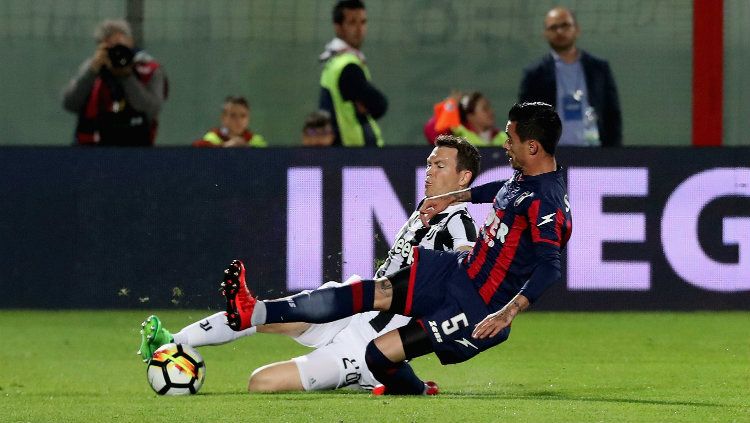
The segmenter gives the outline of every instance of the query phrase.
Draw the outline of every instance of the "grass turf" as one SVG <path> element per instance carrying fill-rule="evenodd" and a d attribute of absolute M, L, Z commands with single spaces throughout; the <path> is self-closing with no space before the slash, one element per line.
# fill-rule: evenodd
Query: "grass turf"
<path fill-rule="evenodd" d="M 251 395 L 244 392 L 248 375 L 256 366 L 302 354 L 307 350 L 288 339 L 273 335 L 258 335 L 223 346 L 200 348 L 207 364 L 207 380 L 199 394 L 191 397 L 157 397 L 147 385 L 144 365 L 136 355 L 140 322 L 148 313 L 141 311 L 21 311 L 0 311 L 0 422 L 227 422 L 283 421 L 292 422 L 482 422 L 486 421 L 561 422 L 618 421 L 670 422 L 685 421 L 750 422 L 750 313 L 732 312 L 670 313 L 526 313 L 516 320 L 510 340 L 464 364 L 442 367 L 433 355 L 412 362 L 419 375 L 439 382 L 442 392 L 438 397 L 372 397 L 368 393 L 347 391 Z M 167 327 L 173 331 L 208 314 L 200 311 L 166 311 L 158 313 Z"/>

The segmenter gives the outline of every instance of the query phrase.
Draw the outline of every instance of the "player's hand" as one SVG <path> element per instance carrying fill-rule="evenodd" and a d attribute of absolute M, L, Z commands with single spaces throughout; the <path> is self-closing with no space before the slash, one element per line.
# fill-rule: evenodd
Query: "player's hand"
<path fill-rule="evenodd" d="M 472 334 L 472 338 L 482 339 L 494 336 L 505 328 L 509 326 L 516 315 L 522 311 L 527 309 L 530 303 L 527 297 L 521 294 L 517 294 L 512 300 L 501 309 L 496 312 L 490 314 L 486 317 L 477 325 Z"/>
<path fill-rule="evenodd" d="M 451 196 L 445 194 L 426 198 L 419 210 L 420 214 L 420 220 L 425 227 L 429 227 L 429 221 L 438 213 L 446 209 L 453 201 Z"/>
<path fill-rule="evenodd" d="M 482 339 L 495 336 L 503 329 L 510 325 L 515 315 L 505 307 L 504 308 L 487 316 L 477 325 L 472 333 L 472 337 L 478 339 Z"/>

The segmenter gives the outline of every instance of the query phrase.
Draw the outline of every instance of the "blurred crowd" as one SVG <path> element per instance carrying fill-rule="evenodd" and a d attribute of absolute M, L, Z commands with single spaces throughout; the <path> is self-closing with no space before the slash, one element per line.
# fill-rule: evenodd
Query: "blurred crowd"
<path fill-rule="evenodd" d="M 159 114 L 168 97 L 169 88 L 167 75 L 158 61 L 136 45 L 130 26 L 123 20 L 105 20 L 98 25 L 94 35 L 96 45 L 93 55 L 84 61 L 63 92 L 63 107 L 77 116 L 74 141 L 76 145 L 144 146 L 154 145 L 157 135 Z M 563 123 L 560 145 L 609 147 L 622 145 L 622 122 L 617 88 L 608 62 L 576 47 L 581 32 L 574 11 L 557 5 L 543 16 L 543 34 L 550 48 L 548 53 L 525 68 L 519 85 L 518 100 L 528 102 L 541 101 L 554 106 Z M 374 83 L 362 47 L 366 38 L 368 24 L 365 3 L 360 0 L 339 0 L 332 9 L 333 36 L 319 56 L 321 67 L 318 108 L 305 117 L 300 116 L 301 145 L 308 147 L 381 147 L 386 145 L 378 122 L 388 111 L 388 98 Z M 507 138 L 503 120 L 497 123 L 490 100 L 480 90 L 454 90 L 441 99 L 438 94 L 430 116 L 430 107 L 425 107 L 426 122 L 423 131 L 427 143 L 433 144 L 440 134 L 452 134 L 464 137 L 475 146 L 502 146 Z M 185 143 L 198 147 L 267 147 L 270 143 L 251 128 L 251 104 L 245 96 L 232 93 L 217 108 L 218 120 L 206 123 L 207 132 Z"/>

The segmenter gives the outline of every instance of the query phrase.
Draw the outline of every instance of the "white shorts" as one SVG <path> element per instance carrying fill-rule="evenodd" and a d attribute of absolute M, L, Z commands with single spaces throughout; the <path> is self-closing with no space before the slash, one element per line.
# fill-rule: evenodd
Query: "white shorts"
<path fill-rule="evenodd" d="M 352 317 L 348 317 L 333 322 L 318 324 L 311 324 L 309 328 L 299 336 L 292 338 L 302 345 L 314 348 L 319 348 L 331 343 L 334 337 L 350 323 Z M 316 289 L 322 289 L 341 286 L 359 280 L 359 276 L 354 275 L 342 284 L 335 281 L 328 281 Z M 312 292 L 313 291 L 307 290 L 302 293 Z"/>
<path fill-rule="evenodd" d="M 348 317 L 333 322 L 321 324 L 311 324 L 309 328 L 299 336 L 292 338 L 297 342 L 305 346 L 315 348 L 321 348 L 331 343 L 336 335 L 338 335 L 342 330 L 348 326 L 352 318 Z"/>
<path fill-rule="evenodd" d="M 337 340 L 326 346 L 316 349 L 304 356 L 296 357 L 292 359 L 297 366 L 304 389 L 308 391 L 328 390 L 347 387 L 358 389 L 371 389 L 378 383 L 367 367 L 364 356 L 366 344 L 354 345 L 350 343 Z"/>
<path fill-rule="evenodd" d="M 364 355 L 368 343 L 377 336 L 404 325 L 408 322 L 409 318 L 402 316 L 395 316 L 381 332 L 376 333 L 369 324 L 369 320 L 375 316 L 378 312 L 369 312 L 346 319 L 346 326 L 342 329 L 338 329 L 339 321 L 327 324 L 318 325 L 314 330 L 321 334 L 326 334 L 319 339 L 336 332 L 328 344 L 318 348 L 308 354 L 292 359 L 296 364 L 300 374 L 302 385 L 306 391 L 327 390 L 347 387 L 358 389 L 370 390 L 379 383 L 372 374 L 366 364 Z M 328 329 L 324 326 L 338 324 Z"/>

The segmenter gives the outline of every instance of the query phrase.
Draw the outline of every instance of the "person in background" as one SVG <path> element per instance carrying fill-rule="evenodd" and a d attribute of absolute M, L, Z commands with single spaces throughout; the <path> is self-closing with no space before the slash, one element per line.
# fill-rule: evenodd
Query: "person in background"
<path fill-rule="evenodd" d="M 221 117 L 221 126 L 210 130 L 200 139 L 193 142 L 193 147 L 267 147 L 267 142 L 261 135 L 254 133 L 248 129 L 250 118 L 250 106 L 245 97 L 239 96 L 227 96 L 224 102 Z"/>
<path fill-rule="evenodd" d="M 154 144 L 158 123 L 157 118 L 167 94 L 167 79 L 161 65 L 144 51 L 135 47 L 129 24 L 123 20 L 105 20 L 100 23 L 94 33 L 97 46 L 93 56 L 85 60 L 78 72 L 63 91 L 63 108 L 78 115 L 74 143 L 78 145 L 148 146 Z"/>
<path fill-rule="evenodd" d="M 424 126 L 423 131 L 428 142 L 433 145 L 438 135 L 451 134 L 462 137 L 475 146 L 502 146 L 507 138 L 505 132 L 498 129 L 495 125 L 494 111 L 488 99 L 480 91 L 475 91 L 468 94 L 455 93 L 443 101 L 434 106 L 434 114 Z"/>
<path fill-rule="evenodd" d="M 334 146 L 354 147 L 375 146 L 380 147 L 384 145 L 380 129 L 376 121 L 387 112 L 387 99 L 371 82 L 370 74 L 364 55 L 360 49 L 367 33 L 367 17 L 364 3 L 359 0 L 340 0 L 333 9 L 333 24 L 336 37 L 325 46 L 325 50 L 318 58 L 324 64 L 320 79 L 320 87 L 319 108 L 328 111 L 332 117 L 331 121 L 334 132 Z"/>
<path fill-rule="evenodd" d="M 576 47 L 576 41 L 580 34 L 580 29 L 574 13 L 565 7 L 554 7 L 546 15 L 544 21 L 544 35 L 552 51 L 540 60 L 524 69 L 523 76 L 519 91 L 519 101 L 542 101 L 555 106 L 563 123 L 563 131 L 559 145 L 613 147 L 622 145 L 622 123 L 620 106 L 616 85 L 608 62 L 592 55 Z"/>
<path fill-rule="evenodd" d="M 302 146 L 321 147 L 327 147 L 333 144 L 334 138 L 333 129 L 331 123 L 331 117 L 329 113 L 323 110 L 318 110 L 308 115 L 305 120 L 302 133 Z"/>

